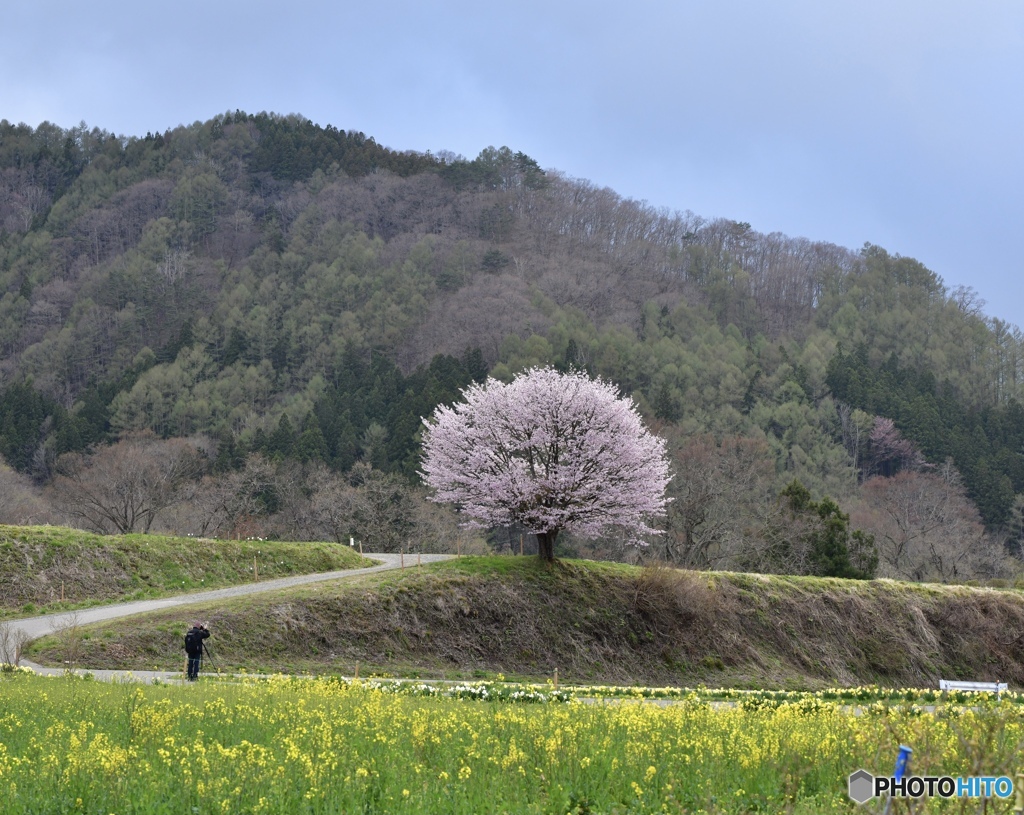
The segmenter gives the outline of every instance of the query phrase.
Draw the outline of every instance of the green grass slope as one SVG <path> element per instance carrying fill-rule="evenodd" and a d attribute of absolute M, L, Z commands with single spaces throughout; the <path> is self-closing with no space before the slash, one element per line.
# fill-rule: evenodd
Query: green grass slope
<path fill-rule="evenodd" d="M 324 543 L 292 543 L 261 541 L 230 541 L 150 535 L 103 536 L 64 527 L 17 527 L 0 525 L 0 619 L 112 602 L 150 598 L 233 585 L 252 580 L 254 566 L 260 579 L 360 567 L 371 564 L 347 547 Z"/>
<path fill-rule="evenodd" d="M 384 673 L 409 676 L 543 678 L 555 673 L 565 682 L 808 688 L 875 683 L 898 686 L 935 686 L 939 678 L 997 679 L 1024 687 L 1024 597 L 1018 591 L 724 573 L 700 573 L 565 560 L 548 567 L 533 557 L 469 558 L 199 607 L 187 613 L 211 620 L 213 652 L 222 670 L 339 672 Z M 184 618 L 179 610 L 88 628 L 82 664 L 98 667 L 179 669 Z M 35 645 L 31 658 L 60 664 L 68 644 L 52 637 Z"/>

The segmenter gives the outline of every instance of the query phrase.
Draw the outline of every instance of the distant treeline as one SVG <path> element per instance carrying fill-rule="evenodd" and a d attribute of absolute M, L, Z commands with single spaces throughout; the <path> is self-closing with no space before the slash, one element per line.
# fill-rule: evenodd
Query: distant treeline
<path fill-rule="evenodd" d="M 969 407 L 964 405 L 948 382 L 940 384 L 932 372 L 901 366 L 893 354 L 880 367 L 869 364 L 867 346 L 862 343 L 849 354 L 840 347 L 828 366 L 827 384 L 835 397 L 867 412 L 892 418 L 902 433 L 919 447 L 929 461 L 938 463 L 951 458 L 963 477 L 969 495 L 988 527 L 997 527 L 1008 522 L 1016 493 L 1024 493 L 1024 408 L 1014 398 L 1003 404 Z"/>
<path fill-rule="evenodd" d="M 363 355 L 350 350 L 310 411 L 296 427 L 284 413 L 271 433 L 259 428 L 245 440 L 228 433 L 220 436 L 216 465 L 221 470 L 241 467 L 250 453 L 260 453 L 269 459 L 321 463 L 345 473 L 358 461 L 364 461 L 376 469 L 415 481 L 418 468 L 418 438 L 423 416 L 430 415 L 438 404 L 452 404 L 466 386 L 487 376 L 480 350 L 471 350 L 460 359 L 439 354 L 428 364 L 405 376 L 384 354 Z M 116 394 L 132 385 L 140 370 L 118 382 L 93 384 L 83 393 L 78 408 L 72 412 L 32 387 L 31 381 L 12 384 L 0 392 L 0 456 L 20 472 L 48 472 L 54 460 L 63 453 L 85 451 L 97 443 L 112 442 L 118 437 L 110 425 L 110 403 Z"/>

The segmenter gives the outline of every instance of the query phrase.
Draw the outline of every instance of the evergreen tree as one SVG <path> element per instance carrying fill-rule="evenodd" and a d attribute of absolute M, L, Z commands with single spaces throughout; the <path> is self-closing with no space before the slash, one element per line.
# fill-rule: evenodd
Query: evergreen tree
<path fill-rule="evenodd" d="M 849 515 L 842 512 L 834 500 L 826 496 L 820 502 L 813 501 L 808 490 L 798 481 L 793 480 L 781 493 L 780 498 L 786 503 L 791 523 L 790 528 L 797 531 L 799 539 L 790 541 L 789 548 L 802 550 L 797 560 L 805 561 L 807 573 L 822 576 L 865 579 L 873 578 L 878 562 L 878 554 L 872 537 L 859 531 L 850 532 Z"/>

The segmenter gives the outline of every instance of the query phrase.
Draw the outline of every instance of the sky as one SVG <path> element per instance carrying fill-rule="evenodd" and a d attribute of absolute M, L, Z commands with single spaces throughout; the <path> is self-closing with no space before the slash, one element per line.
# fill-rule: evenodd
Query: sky
<path fill-rule="evenodd" d="M 919 261 L 941 276 L 947 287 L 971 286 L 985 303 L 984 314 L 1024 327 L 1024 169 L 1024 2 L 1020 0 L 868 0 L 829 2 L 818 0 L 635 0 L 624 2 L 553 0 L 496 4 L 456 0 L 388 2 L 185 0 L 168 4 L 91 0 L 5 0 L 0 33 L 0 119 L 36 126 L 45 120 L 66 128 L 83 122 L 125 136 L 143 136 L 231 111 L 299 113 L 319 124 L 360 131 L 393 150 L 450 151 L 472 158 L 490 144 L 524 152 L 542 165 L 660 208 L 749 222 L 754 229 L 860 248 L 866 241 Z"/>

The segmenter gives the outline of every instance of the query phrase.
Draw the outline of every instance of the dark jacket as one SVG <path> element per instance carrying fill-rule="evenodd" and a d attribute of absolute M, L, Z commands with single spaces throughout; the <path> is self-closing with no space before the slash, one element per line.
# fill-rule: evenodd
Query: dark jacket
<path fill-rule="evenodd" d="M 203 641 L 210 636 L 210 631 L 202 626 L 194 626 L 186 633 L 184 641 L 184 647 L 189 657 L 199 657 L 202 653 Z"/>

